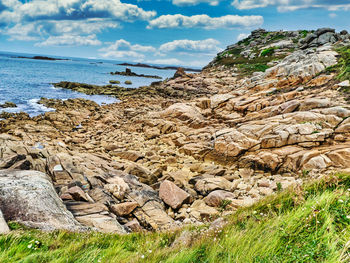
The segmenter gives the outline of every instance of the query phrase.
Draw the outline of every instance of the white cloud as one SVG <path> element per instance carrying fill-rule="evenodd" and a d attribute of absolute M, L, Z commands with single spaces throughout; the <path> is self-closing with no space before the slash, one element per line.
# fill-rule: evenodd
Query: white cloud
<path fill-rule="evenodd" d="M 0 14 L 0 21 L 10 23 L 15 22 L 32 21 L 52 19 L 59 20 L 74 20 L 92 18 L 108 18 L 120 21 L 148 20 L 152 18 L 156 15 L 156 11 L 146 11 L 135 5 L 123 3 L 118 0 L 48 0 L 44 1 L 40 0 L 34 0 L 23 3 L 17 1 L 8 5 L 8 9 Z"/>
<path fill-rule="evenodd" d="M 350 4 L 344 2 L 347 1 L 341 0 L 234 0 L 231 4 L 240 10 L 254 9 L 259 8 L 263 8 L 272 5 L 277 7 L 278 11 L 282 12 L 293 11 L 301 9 L 314 8 L 319 8 L 326 9 L 330 11 L 346 10 L 350 10 Z"/>
<path fill-rule="evenodd" d="M 188 5 L 197 5 L 201 3 L 207 3 L 212 6 L 217 6 L 219 4 L 220 0 L 172 0 L 172 3 L 175 5 L 181 6 Z"/>
<path fill-rule="evenodd" d="M 97 45 L 101 45 L 101 43 L 96 37 L 96 35 L 83 36 L 71 35 L 64 35 L 60 36 L 50 36 L 49 38 L 42 42 L 36 43 L 35 46 L 43 47 L 44 46 L 80 46 Z"/>
<path fill-rule="evenodd" d="M 137 58 L 142 58 L 142 59 L 146 56 L 142 53 L 149 53 L 156 52 L 155 48 L 151 46 L 145 46 L 137 44 L 132 45 L 131 43 L 123 39 L 121 39 L 116 41 L 112 44 L 107 47 L 99 49 L 99 51 L 103 57 L 108 58 L 130 58 L 128 57 Z"/>
<path fill-rule="evenodd" d="M 52 43 L 56 41 L 71 42 L 73 38 L 79 39 L 87 39 L 89 44 L 97 44 L 96 40 L 90 40 L 91 35 L 99 33 L 107 29 L 119 27 L 121 22 L 132 22 L 136 20 L 150 20 L 156 15 L 156 11 L 146 11 L 136 5 L 124 3 L 117 0 L 34 0 L 22 2 L 15 0 L 0 0 L 0 23 L 1 33 L 9 36 L 9 40 L 42 40 L 42 43 Z M 83 44 L 77 41 L 78 46 Z"/>
<path fill-rule="evenodd" d="M 214 39 L 210 39 L 202 40 L 197 41 L 184 39 L 185 40 L 176 40 L 161 45 L 159 49 L 162 52 L 214 52 L 212 51 L 217 52 L 221 49 L 217 46 L 221 43 L 220 42 Z"/>
<path fill-rule="evenodd" d="M 180 59 L 174 58 L 170 58 L 166 59 L 158 59 L 146 61 L 149 63 L 157 64 L 170 65 L 183 65 L 184 63 L 185 62 L 178 60 Z"/>
<path fill-rule="evenodd" d="M 157 18 L 150 21 L 147 27 L 148 29 L 155 28 L 190 28 L 199 27 L 207 29 L 227 28 L 248 27 L 254 27 L 261 26 L 264 20 L 262 16 L 247 16 L 229 15 L 220 17 L 216 17 L 212 18 L 207 15 L 202 15 L 186 16 L 179 14 L 174 15 L 163 15 Z"/>
<path fill-rule="evenodd" d="M 250 34 L 242 33 L 238 35 L 237 40 L 239 41 L 244 39 L 248 37 Z"/>

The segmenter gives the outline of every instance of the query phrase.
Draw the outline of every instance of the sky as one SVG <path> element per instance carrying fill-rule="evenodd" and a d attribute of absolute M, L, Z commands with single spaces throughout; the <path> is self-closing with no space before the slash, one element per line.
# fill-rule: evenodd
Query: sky
<path fill-rule="evenodd" d="M 345 29 L 350 31 L 350 0 L 44 0 L 0 0 L 0 51 L 51 55 L 55 56 L 92 58 L 144 63 L 201 67 L 209 63 L 218 52 L 241 39 L 245 38 L 253 29 L 262 28 L 269 30 L 286 30 L 315 29 L 323 27 L 331 27 L 339 31 Z"/>

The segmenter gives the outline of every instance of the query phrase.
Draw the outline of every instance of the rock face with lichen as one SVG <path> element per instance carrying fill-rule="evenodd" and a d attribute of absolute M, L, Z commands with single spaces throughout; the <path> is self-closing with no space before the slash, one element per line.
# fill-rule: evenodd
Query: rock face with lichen
<path fill-rule="evenodd" d="M 350 73 L 346 71 L 350 62 L 345 54 L 350 50 L 349 34 L 344 31 L 337 33 L 333 29 L 324 28 L 313 31 L 288 31 L 268 32 L 264 30 L 256 30 L 247 38 L 229 47 L 221 53 L 199 74 L 178 73 L 173 79 L 137 89 L 126 89 L 113 86 L 95 86 L 86 84 L 63 82 L 56 85 L 90 94 L 105 94 L 120 97 L 121 103 L 101 106 L 83 99 L 73 99 L 65 101 L 42 99 L 41 103 L 57 110 L 32 118 L 25 114 L 4 114 L 0 123 L 0 167 L 3 175 L 14 170 L 34 170 L 46 173 L 59 197 L 60 208 L 70 211 L 70 219 L 74 224 L 92 227 L 101 231 L 114 232 L 170 229 L 186 223 L 200 223 L 234 212 L 237 208 L 251 205 L 263 197 L 289 187 L 293 187 L 322 174 L 332 173 L 336 170 L 350 168 L 350 132 L 349 79 Z M 20 214 L 15 214 L 11 217 L 1 202 L 0 207 L 7 220 L 24 221 Z M 30 191 L 29 185 L 23 184 L 23 191 Z"/>

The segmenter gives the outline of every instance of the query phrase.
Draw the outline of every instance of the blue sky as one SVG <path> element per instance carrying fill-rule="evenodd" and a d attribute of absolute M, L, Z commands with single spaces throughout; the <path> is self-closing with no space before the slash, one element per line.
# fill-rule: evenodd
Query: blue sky
<path fill-rule="evenodd" d="M 260 27 L 270 30 L 282 30 L 316 29 L 322 27 L 333 27 L 339 31 L 343 29 L 350 30 L 350 21 L 348 17 L 350 13 L 350 0 L 45 0 L 0 0 L 0 51 L 6 51 L 52 55 L 107 59 L 123 61 L 192 66 L 198 67 L 206 65 L 220 50 L 246 36 L 252 30 Z"/>

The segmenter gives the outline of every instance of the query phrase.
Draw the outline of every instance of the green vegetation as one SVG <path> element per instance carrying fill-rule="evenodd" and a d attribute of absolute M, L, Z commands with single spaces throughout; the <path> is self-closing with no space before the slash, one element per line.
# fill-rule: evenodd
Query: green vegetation
<path fill-rule="evenodd" d="M 336 50 L 339 54 L 340 55 L 337 64 L 333 66 L 326 68 L 325 73 L 335 73 L 337 74 L 337 78 L 339 81 L 350 80 L 350 46 L 344 46 L 346 47 L 337 48 Z"/>
<path fill-rule="evenodd" d="M 21 227 L 16 224 L 10 224 L 11 228 L 16 228 L 10 235 L 0 236 L 0 262 L 36 262 L 70 263 L 103 262 L 189 262 L 250 262 L 254 263 L 305 262 L 350 262 L 350 174 L 336 174 L 306 186 L 282 191 L 278 194 L 268 197 L 252 207 L 241 209 L 227 219 L 229 224 L 221 230 L 209 230 L 208 226 L 192 227 L 186 230 L 195 236 L 190 245 L 171 246 L 175 240 L 181 233 L 179 231 L 170 233 L 143 233 L 126 235 L 122 236 L 118 235 L 95 233 L 71 233 L 58 231 L 51 233 L 46 233 Z"/>
<path fill-rule="evenodd" d="M 309 31 L 305 30 L 301 30 L 303 31 L 300 31 L 300 33 L 302 36 L 302 38 L 304 38 L 308 35 Z"/>
<path fill-rule="evenodd" d="M 249 37 L 246 38 L 238 42 L 237 44 L 240 45 L 248 46 L 253 39 Z"/>
<path fill-rule="evenodd" d="M 238 67 L 241 71 L 242 74 L 248 75 L 254 72 L 264 72 L 270 67 L 266 65 L 268 64 L 257 63 L 253 63 L 255 64 L 242 64 L 238 65 Z"/>
<path fill-rule="evenodd" d="M 271 56 L 274 54 L 276 47 L 269 47 L 271 48 L 264 49 L 261 53 L 261 55 L 262 57 Z"/>
<path fill-rule="evenodd" d="M 231 49 L 219 55 L 219 53 L 216 59 L 218 60 L 223 59 L 226 55 L 230 55 L 239 56 L 242 51 L 242 49 L 238 48 L 235 48 Z"/>

